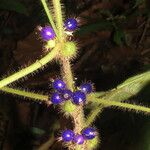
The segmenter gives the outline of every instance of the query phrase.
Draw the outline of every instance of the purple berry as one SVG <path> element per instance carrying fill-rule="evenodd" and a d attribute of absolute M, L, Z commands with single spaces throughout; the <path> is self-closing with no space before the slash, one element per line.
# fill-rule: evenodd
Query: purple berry
<path fill-rule="evenodd" d="M 63 96 L 64 100 L 68 100 L 72 98 L 73 92 L 67 89 L 66 89 L 61 92 Z"/>
<path fill-rule="evenodd" d="M 91 84 L 89 83 L 85 83 L 80 86 L 81 91 L 87 94 L 91 93 L 93 89 Z"/>
<path fill-rule="evenodd" d="M 52 84 L 54 89 L 60 92 L 66 88 L 66 84 L 61 80 L 60 79 L 56 79 L 53 83 L 54 84 Z"/>
<path fill-rule="evenodd" d="M 85 139 L 90 140 L 94 138 L 95 138 L 96 134 L 96 130 L 94 128 L 90 127 L 87 128 L 82 131 L 82 135 L 83 135 Z"/>
<path fill-rule="evenodd" d="M 81 135 L 75 135 L 74 139 L 73 140 L 75 143 L 80 145 L 84 143 L 84 137 Z"/>
<path fill-rule="evenodd" d="M 54 104 L 60 104 L 63 100 L 62 96 L 58 93 L 56 92 L 54 92 L 51 97 L 51 102 Z"/>
<path fill-rule="evenodd" d="M 47 27 L 43 27 L 41 31 L 41 35 L 42 39 L 46 41 L 51 40 L 55 38 L 55 33 L 53 29 L 49 26 L 45 26 Z"/>
<path fill-rule="evenodd" d="M 66 142 L 69 142 L 73 140 L 74 136 L 74 132 L 71 130 L 66 130 L 62 132 L 62 140 Z"/>
<path fill-rule="evenodd" d="M 73 95 L 72 99 L 74 103 L 78 105 L 85 102 L 86 100 L 86 96 L 83 92 L 79 91 L 77 91 L 73 93 Z"/>
<path fill-rule="evenodd" d="M 74 31 L 77 27 L 77 23 L 76 19 L 72 18 L 68 18 L 65 23 L 65 25 L 66 29 L 70 31 Z"/>

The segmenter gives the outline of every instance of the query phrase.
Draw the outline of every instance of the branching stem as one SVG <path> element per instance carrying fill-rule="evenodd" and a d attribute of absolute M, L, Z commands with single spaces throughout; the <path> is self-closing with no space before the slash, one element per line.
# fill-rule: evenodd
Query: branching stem
<path fill-rule="evenodd" d="M 115 101 L 109 100 L 93 97 L 92 102 L 96 104 L 97 105 L 95 109 L 94 107 L 94 111 L 93 109 L 87 118 L 86 123 L 87 124 L 91 124 L 95 121 L 95 117 L 98 116 L 98 115 L 101 111 L 102 107 L 101 107 L 103 104 L 103 108 L 110 107 L 114 107 L 125 110 L 132 110 L 138 112 L 143 112 L 145 114 L 150 114 L 150 108 L 148 107 L 137 105 L 127 103 Z"/>
<path fill-rule="evenodd" d="M 57 54 L 58 50 L 57 45 L 55 48 L 44 57 L 41 59 L 37 61 L 31 65 L 23 69 L 16 73 L 15 73 L 12 75 L 8 77 L 7 77 L 4 79 L 0 81 L 0 88 L 1 88 L 21 78 L 35 71 L 40 68 L 41 68 L 46 64 L 52 60 Z"/>

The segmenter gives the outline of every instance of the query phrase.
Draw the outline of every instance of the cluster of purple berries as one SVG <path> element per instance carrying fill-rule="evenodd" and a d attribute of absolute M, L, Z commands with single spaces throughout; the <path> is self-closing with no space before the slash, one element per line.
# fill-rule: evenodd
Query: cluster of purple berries
<path fill-rule="evenodd" d="M 76 134 L 71 130 L 70 129 L 68 130 L 63 131 L 61 137 L 64 142 L 71 142 L 71 141 L 75 143 L 80 145 L 84 143 L 85 140 L 90 140 L 94 139 L 97 134 L 96 130 L 94 128 L 90 127 L 83 129 L 83 132 L 82 130 L 81 134 L 74 135 Z"/>
<path fill-rule="evenodd" d="M 42 39 L 46 41 L 51 40 L 53 40 L 55 37 L 56 36 L 54 30 L 49 26 L 45 26 L 47 27 L 43 27 L 41 30 L 41 35 Z M 76 19 L 73 18 L 69 18 L 65 21 L 64 26 L 67 31 L 74 31 L 77 27 L 77 23 Z"/>
<path fill-rule="evenodd" d="M 59 104 L 63 102 L 63 101 L 70 100 L 75 104 L 78 105 L 82 104 L 86 102 L 86 94 L 87 94 L 91 93 L 93 89 L 91 84 L 89 83 L 85 83 L 80 86 L 80 90 L 78 90 L 74 92 L 73 92 L 70 90 L 66 88 L 66 84 L 61 80 L 60 79 L 56 79 L 56 81 L 55 79 L 52 85 L 55 90 L 55 91 L 56 92 L 52 93 L 51 98 L 51 102 L 56 105 L 57 104 Z"/>

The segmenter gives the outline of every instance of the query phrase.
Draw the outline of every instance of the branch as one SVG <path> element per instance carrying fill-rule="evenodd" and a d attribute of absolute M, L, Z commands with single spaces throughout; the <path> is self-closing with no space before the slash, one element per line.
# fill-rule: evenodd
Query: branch
<path fill-rule="evenodd" d="M 47 95 L 37 94 L 36 93 L 23 90 L 11 88 L 9 87 L 4 87 L 0 89 L 1 91 L 9 93 L 14 94 L 28 98 L 35 99 L 36 100 L 47 101 L 48 100 L 48 96 Z"/>
<path fill-rule="evenodd" d="M 94 108 L 88 116 L 86 122 L 88 125 L 92 124 L 100 112 L 103 110 L 102 107 L 103 105 L 103 109 L 105 107 L 110 107 L 114 106 L 119 107 L 124 109 L 133 110 L 141 112 L 145 112 L 143 113 L 148 114 L 150 113 L 150 108 L 142 106 L 130 104 L 128 103 L 124 103 L 120 102 L 126 100 L 135 95 L 146 85 L 150 83 L 150 71 L 148 71 L 144 73 L 130 78 L 118 86 L 117 87 L 117 88 L 107 92 L 99 92 L 88 95 L 87 98 L 88 102 L 92 102 L 93 106 L 95 106 Z M 96 105 L 98 104 L 99 106 Z"/>
<path fill-rule="evenodd" d="M 54 49 L 41 59 L 36 61 L 36 62 L 29 66 L 8 77 L 7 77 L 4 79 L 0 81 L 0 88 L 1 88 L 21 78 L 35 71 L 40 68 L 42 68 L 42 67 L 53 59 L 54 59 L 57 54 L 58 49 L 57 45 Z"/>
<path fill-rule="evenodd" d="M 58 31 L 58 36 L 59 40 L 63 41 L 60 39 L 63 39 L 63 29 L 64 31 L 63 26 L 63 19 L 61 7 L 60 0 L 53 0 L 54 12 L 55 12 L 56 20 Z"/>
<path fill-rule="evenodd" d="M 99 98 L 95 98 L 94 102 L 98 104 L 100 104 L 104 105 L 104 107 L 116 106 L 117 108 L 121 108 L 125 109 L 132 110 L 139 112 L 142 112 L 146 114 L 150 114 L 150 108 L 148 107 L 137 105 L 127 103 L 114 101 L 110 100 L 103 99 Z"/>
<path fill-rule="evenodd" d="M 91 125 L 99 114 L 103 111 L 103 106 L 101 105 L 98 106 L 100 107 L 94 107 L 91 111 L 89 115 L 88 115 L 86 120 L 85 123 L 86 126 L 84 127 L 88 127 L 91 126 Z"/>
<path fill-rule="evenodd" d="M 52 27 L 55 32 L 55 33 L 58 37 L 58 32 L 53 20 L 53 18 L 51 14 L 50 10 L 47 5 L 46 0 L 41 0 L 43 6 L 48 18 L 50 23 Z"/>

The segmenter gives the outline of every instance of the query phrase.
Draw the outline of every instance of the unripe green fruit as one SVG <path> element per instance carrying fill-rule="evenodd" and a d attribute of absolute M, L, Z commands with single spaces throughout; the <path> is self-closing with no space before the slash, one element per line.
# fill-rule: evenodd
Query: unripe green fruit
<path fill-rule="evenodd" d="M 88 146 L 90 149 L 94 149 L 98 146 L 99 140 L 98 136 L 97 135 L 94 139 L 86 141 L 88 142 Z"/>
<path fill-rule="evenodd" d="M 70 101 L 66 101 L 62 107 L 63 107 L 63 111 L 67 114 L 67 113 L 71 113 L 76 109 L 76 105 L 75 105 Z"/>
<path fill-rule="evenodd" d="M 62 50 L 62 55 L 65 57 L 71 58 L 75 56 L 76 54 L 77 48 L 75 43 L 73 42 L 67 42 L 64 44 L 64 48 Z"/>

